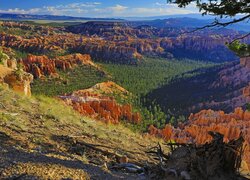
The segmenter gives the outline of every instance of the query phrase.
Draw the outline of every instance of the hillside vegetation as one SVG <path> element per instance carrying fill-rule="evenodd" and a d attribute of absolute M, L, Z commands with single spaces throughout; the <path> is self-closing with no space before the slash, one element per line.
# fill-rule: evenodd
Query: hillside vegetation
<path fill-rule="evenodd" d="M 99 179 L 100 177 L 109 179 L 126 178 L 130 178 L 134 179 L 132 175 L 119 173 L 108 170 L 120 157 L 127 157 L 129 161 L 137 164 L 141 162 L 154 162 L 154 160 L 148 158 L 145 152 L 146 149 L 155 145 L 156 141 L 151 138 L 134 133 L 120 125 L 113 126 L 111 125 L 106 125 L 82 116 L 77 113 L 57 99 L 40 96 L 30 98 L 22 96 L 0 87 L 0 139 L 1 143 L 0 154 L 0 162 L 1 166 L 0 173 L 0 179 L 7 178 L 16 178 L 20 177 L 24 178 L 37 177 L 45 179 L 87 179 L 92 178 Z"/>
<path fill-rule="evenodd" d="M 122 104 L 132 104 L 134 108 L 134 112 L 140 112 L 143 118 L 142 123 L 135 125 L 125 124 L 134 130 L 147 131 L 148 126 L 152 124 L 160 128 L 165 126 L 166 122 L 173 121 L 172 123 L 176 123 L 176 121 L 183 121 L 186 119 L 181 116 L 173 119 L 173 115 L 169 112 L 163 112 L 158 104 L 153 101 L 147 101 L 146 95 L 153 90 L 158 88 L 171 82 L 175 79 L 196 76 L 197 72 L 187 73 L 197 69 L 211 67 L 212 63 L 199 62 L 190 60 L 170 60 L 155 58 L 145 58 L 139 65 L 125 65 L 102 63 L 97 64 L 108 73 L 108 76 L 92 68 L 84 66 L 80 66 L 72 70 L 59 72 L 60 78 L 47 78 L 44 80 L 39 79 L 34 81 L 32 88 L 33 94 L 42 94 L 50 96 L 56 96 L 75 91 L 81 89 L 85 89 L 91 87 L 97 83 L 111 80 L 117 83 L 133 94 L 126 99 L 113 95 L 116 99 L 116 100 Z"/>
<path fill-rule="evenodd" d="M 34 94 L 41 94 L 49 96 L 54 96 L 61 95 L 65 93 L 70 93 L 77 90 L 81 89 L 85 89 L 90 87 L 96 84 L 104 81 L 108 78 L 101 72 L 93 68 L 86 66 L 79 66 L 72 70 L 66 71 L 59 71 L 59 78 L 47 78 L 44 80 L 36 79 L 32 85 L 32 90 Z"/>
<path fill-rule="evenodd" d="M 109 73 L 110 73 L 113 78 L 113 80 L 134 94 L 141 95 L 145 95 L 151 91 L 160 87 L 163 85 L 167 84 L 177 77 L 185 77 L 185 73 L 191 71 L 195 69 L 208 67 L 213 65 L 212 63 L 200 62 L 189 60 L 172 60 L 160 58 L 145 58 L 140 64 L 132 66 L 130 65 L 124 65 L 104 63 L 99 64 Z"/>

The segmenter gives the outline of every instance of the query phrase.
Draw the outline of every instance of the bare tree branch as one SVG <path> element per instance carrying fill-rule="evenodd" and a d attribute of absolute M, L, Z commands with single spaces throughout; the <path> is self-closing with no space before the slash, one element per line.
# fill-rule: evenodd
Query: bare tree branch
<path fill-rule="evenodd" d="M 233 21 L 224 22 L 220 22 L 217 20 L 216 20 L 211 24 L 201 27 L 195 28 L 195 29 L 191 31 L 187 31 L 180 34 L 182 35 L 183 34 L 193 33 L 198 31 L 201 30 L 208 28 L 217 27 L 225 27 L 229 25 L 237 23 L 243 21 L 247 19 L 250 19 L 250 14 L 248 15 L 247 15 L 241 18 L 232 20 Z M 244 39 L 246 37 L 249 35 L 245 36 L 244 35 Z M 242 39 L 243 39 L 243 38 L 239 38 Z"/>
<path fill-rule="evenodd" d="M 249 36 L 250 36 L 250 32 L 244 35 L 234 39 L 234 40 L 229 43 L 230 44 L 231 44 L 239 40 L 241 40 Z"/>

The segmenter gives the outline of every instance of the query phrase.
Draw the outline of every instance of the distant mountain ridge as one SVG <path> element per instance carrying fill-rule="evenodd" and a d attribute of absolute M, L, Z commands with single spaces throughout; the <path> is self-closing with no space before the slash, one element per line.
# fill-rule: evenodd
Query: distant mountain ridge
<path fill-rule="evenodd" d="M 0 19 L 15 20 L 47 20 L 64 21 L 76 21 L 89 20 L 87 21 L 94 20 L 114 20 L 119 21 L 123 19 L 115 18 L 99 18 L 81 17 L 64 16 L 48 15 L 42 15 L 24 14 L 14 14 L 4 13 L 0 13 Z"/>
<path fill-rule="evenodd" d="M 63 21 L 113 21 L 126 22 L 130 24 L 143 25 L 148 25 L 160 28 L 171 27 L 178 27 L 195 28 L 204 26 L 213 22 L 214 18 L 213 16 L 203 16 L 199 14 L 169 15 L 164 16 L 142 17 L 128 17 L 120 18 L 122 17 L 112 18 L 102 18 L 80 17 L 67 16 L 47 15 L 43 15 L 23 14 L 0 13 L 0 20 L 16 20 L 20 21 L 29 20 L 40 20 Z M 244 31 L 249 32 L 250 30 L 250 23 L 246 21 L 247 22 L 241 22 L 234 25 L 228 26 L 227 27 L 228 29 L 232 29 L 240 31 Z"/>
<path fill-rule="evenodd" d="M 131 23 L 129 24 L 134 25 L 136 25 L 137 27 L 138 24 L 143 25 L 148 25 L 159 28 L 166 28 L 170 27 L 175 28 L 181 28 L 179 27 L 186 28 L 196 28 L 205 26 L 209 24 L 213 23 L 214 19 L 201 19 L 190 17 L 171 17 L 173 18 L 169 18 L 161 19 L 162 18 L 151 20 L 146 20 L 134 21 L 130 21 Z M 248 22 L 241 22 L 239 23 L 227 26 L 226 28 L 229 29 L 233 29 L 233 30 L 249 32 L 250 30 L 250 23 Z"/>

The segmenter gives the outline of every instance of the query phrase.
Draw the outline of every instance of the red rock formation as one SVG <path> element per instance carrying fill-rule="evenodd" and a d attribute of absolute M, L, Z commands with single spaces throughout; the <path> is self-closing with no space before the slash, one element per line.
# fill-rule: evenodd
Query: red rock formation
<path fill-rule="evenodd" d="M 137 112 L 133 113 L 132 106 L 128 104 L 124 105 L 121 105 L 116 102 L 113 97 L 106 96 L 107 94 L 111 94 L 115 93 L 123 96 L 127 95 L 128 92 L 124 89 L 116 84 L 112 82 L 105 82 L 96 85 L 89 89 L 77 91 L 69 95 L 59 97 L 64 100 L 67 104 L 71 106 L 77 111 L 84 115 L 90 116 L 94 118 L 102 121 L 106 123 L 118 124 L 121 120 L 125 120 L 131 123 L 135 123 L 137 124 L 141 122 L 141 115 Z"/>
<path fill-rule="evenodd" d="M 63 56 L 56 57 L 55 59 L 50 59 L 46 56 L 37 56 L 29 54 L 26 59 L 21 60 L 21 62 L 24 66 L 25 71 L 33 74 L 35 78 L 40 78 L 44 76 L 50 76 L 54 77 L 58 76 L 57 71 L 57 69 L 63 70 L 67 70 L 72 68 L 78 65 L 86 65 L 94 67 L 100 69 L 97 65 L 93 63 L 90 56 L 85 54 L 84 55 L 77 53 L 79 54 L 74 54 Z"/>
<path fill-rule="evenodd" d="M 31 92 L 30 83 L 32 82 L 33 78 L 33 77 L 31 74 L 18 70 L 11 69 L 3 66 L 4 65 L 0 65 L 0 83 L 6 85 L 14 90 L 14 91 L 19 92 L 25 94 L 23 95 L 31 96 Z"/>
<path fill-rule="evenodd" d="M 13 48 L 32 53 L 33 52 L 37 52 L 42 54 L 51 53 L 64 53 L 67 51 L 79 52 L 85 54 L 90 54 L 92 58 L 119 63 L 136 64 L 141 60 L 143 55 L 154 55 L 166 57 L 168 53 L 172 55 L 170 57 L 180 55 L 179 51 L 184 52 L 183 57 L 190 58 L 194 57 L 212 61 L 223 61 L 236 59 L 236 56 L 223 44 L 238 35 L 238 32 L 230 30 L 225 30 L 222 32 L 215 32 L 211 31 L 198 33 L 185 36 L 179 36 L 185 29 L 178 28 L 176 29 L 171 28 L 159 29 L 148 26 L 144 26 L 134 27 L 115 22 L 89 22 L 72 28 L 71 31 L 77 33 L 83 33 L 81 34 L 75 34 L 66 32 L 64 28 L 54 28 L 42 26 L 35 26 L 22 23 L 6 23 L 1 24 L 5 27 L 10 28 L 17 28 L 23 30 L 30 30 L 35 36 L 29 36 L 25 35 L 19 36 L 3 33 L 0 34 L 0 45 Z"/>
<path fill-rule="evenodd" d="M 82 55 L 84 54 L 76 53 L 78 54 L 72 54 L 64 56 L 61 56 L 57 57 L 54 59 L 55 61 L 56 68 L 63 70 L 71 69 L 72 68 L 77 65 L 86 65 L 91 66 L 96 68 L 100 68 L 94 63 L 93 62 L 90 56 L 91 55 L 86 54 Z"/>
<path fill-rule="evenodd" d="M 250 69 L 250 57 L 244 57 L 240 58 L 240 64 L 245 67 Z"/>
<path fill-rule="evenodd" d="M 250 75 L 250 68 L 246 68 L 246 62 L 243 63 L 241 58 L 241 63 L 235 63 L 229 64 L 223 67 L 218 73 L 215 80 L 207 84 L 207 88 L 206 92 L 211 93 L 211 97 L 215 97 L 213 98 L 206 97 L 210 100 L 204 101 L 204 100 L 194 105 L 189 108 L 189 112 L 197 112 L 203 109 L 221 109 L 222 106 L 224 110 L 229 111 L 233 111 L 237 107 L 242 107 L 249 103 L 250 103 L 249 89 Z M 225 92 L 221 95 L 216 97 L 217 92 Z M 201 80 L 199 83 L 203 83 Z M 205 98 L 200 98 L 203 99 Z"/>
<path fill-rule="evenodd" d="M 177 142 L 184 143 L 190 143 L 203 144 L 212 140 L 212 137 L 208 133 L 208 131 L 215 131 L 220 133 L 224 135 L 224 141 L 227 142 L 230 140 L 236 139 L 242 134 L 245 140 L 246 150 L 245 150 L 243 159 L 247 162 L 249 170 L 250 168 L 250 111 L 244 111 L 240 108 L 236 108 L 234 112 L 229 114 L 224 113 L 223 111 L 203 110 L 195 114 L 191 114 L 187 123 L 183 125 L 183 124 L 176 128 L 171 127 L 170 125 L 166 125 L 164 129 L 160 130 L 152 126 L 149 127 L 149 133 L 163 138 L 168 141 L 169 140 L 173 140 Z"/>
<path fill-rule="evenodd" d="M 43 76 L 57 76 L 55 65 L 55 62 L 51 60 L 46 56 L 37 56 L 29 54 L 25 60 L 24 58 L 21 62 L 24 66 L 25 71 L 30 73 L 34 75 L 35 78 L 40 78 Z"/>
<path fill-rule="evenodd" d="M 246 97 L 250 97 L 250 83 L 249 86 L 245 87 L 243 90 L 243 95 Z"/>

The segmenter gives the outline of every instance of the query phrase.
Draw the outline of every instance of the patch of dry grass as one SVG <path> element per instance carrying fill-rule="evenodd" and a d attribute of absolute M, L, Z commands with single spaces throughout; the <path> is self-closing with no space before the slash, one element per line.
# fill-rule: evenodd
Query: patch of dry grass
<path fill-rule="evenodd" d="M 92 155 L 85 154 L 81 155 L 77 154 L 73 154 L 70 152 L 71 146 L 68 141 L 63 142 L 59 137 L 75 137 L 75 140 L 78 141 L 89 144 L 94 144 L 106 151 L 107 151 L 120 155 L 126 155 L 133 162 L 141 162 L 152 161 L 145 152 L 149 148 L 156 145 L 156 143 L 161 140 L 149 136 L 135 133 L 121 125 L 107 125 L 103 123 L 81 115 L 68 106 L 64 104 L 61 100 L 44 96 L 26 97 L 22 96 L 4 88 L 0 88 L 0 133 L 6 134 L 11 140 L 6 144 L 9 144 L 9 148 L 19 148 L 30 153 L 46 153 L 43 155 L 47 157 L 49 152 L 54 156 L 60 154 L 59 161 L 69 157 L 78 162 L 86 163 L 91 162 Z M 19 164 L 18 167 L 13 167 L 7 172 L 12 172 L 13 168 L 17 170 L 19 166 L 25 171 L 20 170 L 18 174 L 25 172 L 29 174 L 33 174 L 33 165 L 29 164 Z M 34 168 L 42 169 L 47 173 L 46 177 L 49 178 L 49 170 L 46 165 L 44 166 L 35 163 Z M 98 159 L 106 159 L 105 155 L 98 153 L 93 156 Z M 65 167 L 56 166 L 64 172 Z M 49 168 L 55 167 L 52 165 L 47 162 Z M 87 167 L 86 169 L 87 173 L 92 173 Z M 70 169 L 66 168 L 72 173 L 75 174 Z M 81 147 L 83 151 L 83 153 L 85 148 Z"/>

